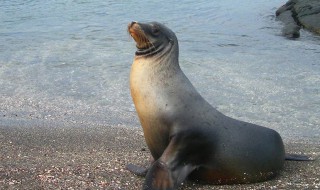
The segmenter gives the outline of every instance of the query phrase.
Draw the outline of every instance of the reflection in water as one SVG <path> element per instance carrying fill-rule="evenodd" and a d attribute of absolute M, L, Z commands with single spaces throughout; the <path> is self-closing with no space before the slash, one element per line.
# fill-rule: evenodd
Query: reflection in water
<path fill-rule="evenodd" d="M 64 1 L 60 0 L 53 2 L 32 0 L 24 2 L 10 0 L 1 2 L 0 9 L 1 18 L 0 27 L 0 104 L 1 122 L 9 124 L 18 118 L 25 122 L 39 120 L 82 123 L 92 125 L 112 125 L 123 124 L 131 126 L 139 126 L 130 96 L 128 79 L 135 48 L 134 43 L 126 32 L 127 23 L 134 20 L 143 21 L 158 21 L 167 25 L 176 32 L 180 45 L 180 62 L 184 71 L 196 87 L 206 99 L 225 114 L 277 129 L 286 136 L 301 134 L 311 137 L 319 137 L 320 93 L 319 37 L 305 31 L 301 31 L 301 38 L 297 40 L 287 40 L 281 36 L 281 23 L 275 21 L 274 13 L 279 4 L 276 0 L 259 2 L 209 1 L 202 2 L 186 1 L 182 4 L 178 1 L 147 2 L 137 1 Z"/>

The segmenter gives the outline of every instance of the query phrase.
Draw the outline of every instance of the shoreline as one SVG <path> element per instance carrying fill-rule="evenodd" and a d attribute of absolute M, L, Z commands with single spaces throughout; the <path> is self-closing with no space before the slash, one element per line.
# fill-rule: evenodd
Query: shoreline
<path fill-rule="evenodd" d="M 46 126 L 6 126 L 0 125 L 0 187 L 7 189 L 140 189 L 143 183 L 144 178 L 136 176 L 125 169 L 126 164 L 131 163 L 143 166 L 147 166 L 150 159 L 150 154 L 144 140 L 142 129 L 136 127 L 114 126 L 58 126 L 54 127 Z M 235 185 L 208 185 L 198 184 L 191 181 L 187 181 L 178 189 L 261 189 L 265 188 L 278 189 L 304 189 L 308 188 L 313 189 L 320 188 L 320 179 L 318 176 L 320 169 L 320 143 L 313 140 L 300 138 L 293 141 L 284 141 L 287 152 L 300 154 L 301 152 L 312 157 L 315 161 L 306 162 L 286 161 L 283 171 L 276 178 L 262 183 Z"/>

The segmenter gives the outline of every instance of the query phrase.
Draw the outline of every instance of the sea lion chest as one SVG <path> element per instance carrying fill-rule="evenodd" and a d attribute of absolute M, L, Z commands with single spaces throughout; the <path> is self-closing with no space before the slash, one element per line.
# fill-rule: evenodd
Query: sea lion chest
<path fill-rule="evenodd" d="M 152 156 L 156 159 L 160 157 L 167 146 L 169 142 L 170 131 L 170 127 L 171 123 L 166 118 L 166 108 L 168 104 L 165 97 L 164 99 L 166 89 L 165 88 L 157 76 L 157 72 L 153 65 L 154 64 L 142 59 L 135 59 L 131 69 L 130 78 L 130 89 L 132 98 L 141 124 L 143 128 L 145 140 L 151 152 Z"/>

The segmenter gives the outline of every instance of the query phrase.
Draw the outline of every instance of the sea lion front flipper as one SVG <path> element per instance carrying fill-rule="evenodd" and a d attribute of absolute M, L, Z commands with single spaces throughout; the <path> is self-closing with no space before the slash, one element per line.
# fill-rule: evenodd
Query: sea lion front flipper
<path fill-rule="evenodd" d="M 152 164 L 147 174 L 143 190 L 172 190 L 177 188 L 196 167 L 192 164 L 183 158 L 181 156 L 185 150 L 184 149 L 185 146 L 181 146 L 182 142 L 175 137 L 173 137 L 170 141 L 168 146 L 160 158 Z M 180 139 L 182 138 L 177 138 Z"/>
<path fill-rule="evenodd" d="M 126 168 L 128 170 L 138 176 L 144 177 L 145 175 L 146 177 L 147 171 L 148 173 L 148 168 L 144 168 L 130 163 L 130 164 L 127 165 Z"/>
<path fill-rule="evenodd" d="M 143 189 L 146 190 L 156 190 L 165 189 L 167 190 L 174 189 L 174 180 L 173 178 L 170 170 L 166 164 L 158 160 L 157 161 L 153 163 L 150 169 L 147 174 Z"/>

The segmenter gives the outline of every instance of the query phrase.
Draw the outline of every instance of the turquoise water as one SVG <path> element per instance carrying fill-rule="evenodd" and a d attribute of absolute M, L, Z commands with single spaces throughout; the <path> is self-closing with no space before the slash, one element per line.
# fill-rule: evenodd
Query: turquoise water
<path fill-rule="evenodd" d="M 285 1 L 276 0 L 255 2 L 249 1 L 234 2 L 230 0 L 222 1 L 160 1 L 115 1 L 87 0 L 23 1 L 4 0 L 0 4 L 0 123 L 4 125 L 47 124 L 54 123 L 90 125 L 115 125 L 140 126 L 130 96 L 128 83 L 130 68 L 135 50 L 135 44 L 126 31 L 127 24 L 132 21 L 156 21 L 166 24 L 176 33 L 180 44 L 180 63 L 185 73 L 204 97 L 215 107 L 227 115 L 273 128 L 277 130 L 286 138 L 301 136 L 318 139 L 320 135 L 320 38 L 302 30 L 301 38 L 297 40 L 289 40 L 281 36 L 281 23 L 276 20 L 274 13 Z"/>

